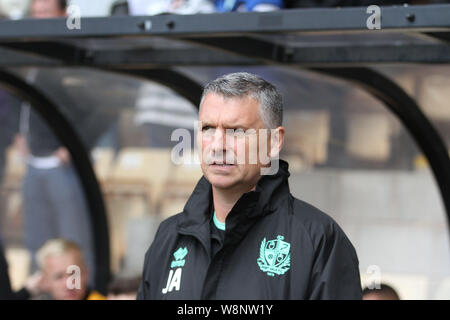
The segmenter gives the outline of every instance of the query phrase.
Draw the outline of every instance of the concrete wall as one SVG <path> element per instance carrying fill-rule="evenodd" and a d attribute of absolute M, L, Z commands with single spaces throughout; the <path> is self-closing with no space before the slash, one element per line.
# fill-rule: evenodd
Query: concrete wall
<path fill-rule="evenodd" d="M 375 266 L 381 271 L 381 281 L 392 284 L 399 292 L 402 299 L 450 299 L 450 261 L 448 228 L 445 213 L 438 189 L 431 173 L 427 170 L 412 172 L 384 171 L 328 170 L 292 174 L 290 180 L 291 192 L 298 198 L 310 203 L 332 216 L 344 230 L 355 247 L 358 254 L 363 285 L 373 280 L 374 273 L 366 272 Z"/>

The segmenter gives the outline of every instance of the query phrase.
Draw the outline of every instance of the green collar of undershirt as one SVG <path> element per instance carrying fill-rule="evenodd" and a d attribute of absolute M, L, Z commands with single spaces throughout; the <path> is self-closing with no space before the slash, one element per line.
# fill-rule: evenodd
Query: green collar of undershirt
<path fill-rule="evenodd" d="M 226 224 L 224 222 L 220 222 L 217 218 L 216 216 L 216 212 L 214 210 L 213 219 L 214 225 L 220 230 L 225 231 L 226 229 Z"/>

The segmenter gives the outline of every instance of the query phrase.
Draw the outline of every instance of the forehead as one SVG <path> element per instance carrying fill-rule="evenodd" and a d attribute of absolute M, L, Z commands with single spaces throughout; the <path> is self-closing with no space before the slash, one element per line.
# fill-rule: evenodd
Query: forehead
<path fill-rule="evenodd" d="M 254 98 L 250 96 L 241 97 L 237 98 L 233 97 L 229 98 L 215 93 L 208 93 L 203 100 L 200 108 L 199 119 L 200 121 L 211 122 L 217 124 L 222 124 L 232 126 L 238 125 L 249 126 L 256 126 L 261 124 L 261 121 L 259 109 L 259 102 Z"/>
<path fill-rule="evenodd" d="M 46 257 L 45 262 L 45 266 L 48 271 L 52 271 L 61 269 L 62 268 L 66 268 L 71 265 L 77 265 L 81 267 L 82 260 L 80 254 L 77 252 L 72 250 L 62 254 L 51 254 Z"/>

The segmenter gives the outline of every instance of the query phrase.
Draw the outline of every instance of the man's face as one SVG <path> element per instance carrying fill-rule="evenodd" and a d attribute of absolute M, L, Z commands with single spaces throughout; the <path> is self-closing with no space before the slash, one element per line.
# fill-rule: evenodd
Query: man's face
<path fill-rule="evenodd" d="M 32 0 L 31 7 L 31 17 L 44 19 L 47 18 L 56 18 L 65 16 L 65 10 L 60 8 L 58 1 L 59 0 Z"/>
<path fill-rule="evenodd" d="M 46 257 L 43 273 L 44 277 L 45 288 L 55 300 L 82 300 L 87 292 L 87 278 L 86 269 L 79 253 L 73 250 L 61 255 L 50 255 Z M 69 284 L 75 284 L 76 282 L 71 280 L 77 275 L 74 272 L 70 273 L 70 268 L 68 274 L 68 267 L 74 265 L 80 267 L 80 289 L 71 289 L 66 280 L 70 279 Z"/>
<path fill-rule="evenodd" d="M 249 96 L 242 98 L 226 98 L 218 94 L 210 93 L 205 96 L 200 109 L 199 119 L 202 128 L 197 137 L 198 144 L 201 148 L 202 156 L 201 167 L 204 175 L 213 187 L 224 190 L 239 190 L 253 188 L 259 179 L 261 165 L 260 161 L 249 161 L 250 151 L 254 154 L 257 149 L 253 147 L 256 141 L 259 150 L 260 145 L 259 130 L 264 128 L 259 111 L 259 101 Z M 255 129 L 255 134 L 227 135 L 226 129 L 247 131 L 249 129 Z M 241 155 L 245 149 L 245 161 L 238 161 Z"/>

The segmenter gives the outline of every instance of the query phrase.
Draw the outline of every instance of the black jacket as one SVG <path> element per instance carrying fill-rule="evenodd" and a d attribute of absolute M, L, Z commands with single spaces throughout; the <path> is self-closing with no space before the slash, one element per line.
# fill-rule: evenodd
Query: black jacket
<path fill-rule="evenodd" d="M 202 176 L 182 213 L 169 218 L 161 223 L 154 240 L 145 256 L 143 279 L 138 292 L 137 299 L 320 299 L 362 299 L 357 255 L 352 245 L 342 230 L 332 218 L 308 204 L 295 198 L 290 194 L 288 182 L 288 164 L 280 159 L 280 168 L 277 174 L 272 176 L 263 176 L 258 183 L 255 191 L 244 194 L 235 205 L 226 218 L 226 230 L 222 249 L 212 258 L 211 253 L 211 232 L 212 192 L 210 183 Z"/>

